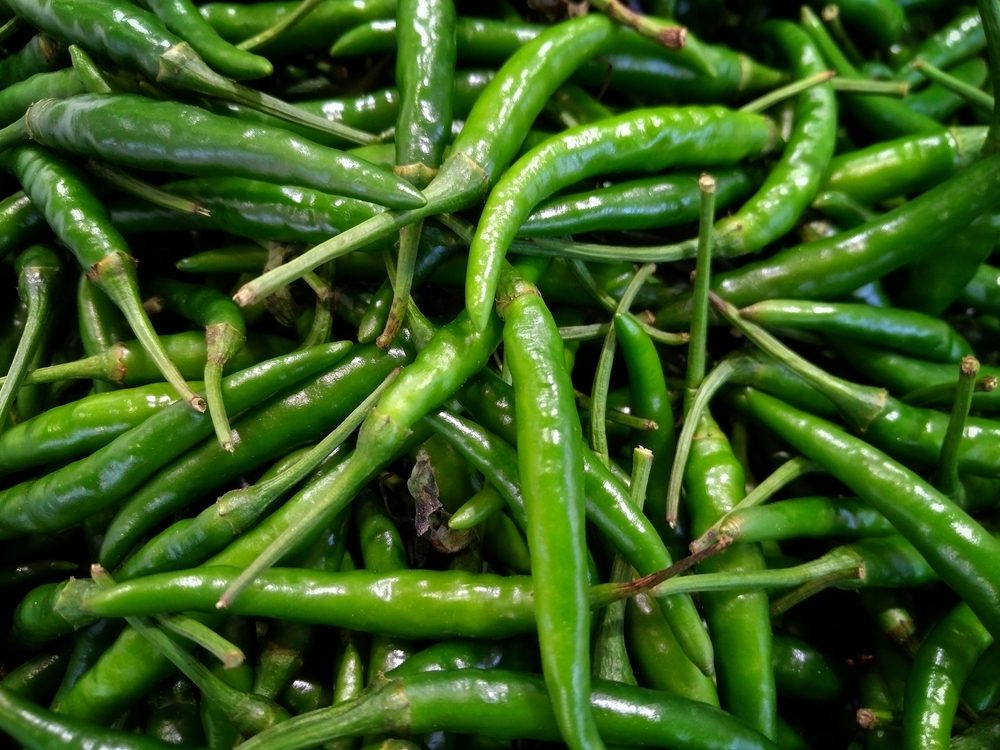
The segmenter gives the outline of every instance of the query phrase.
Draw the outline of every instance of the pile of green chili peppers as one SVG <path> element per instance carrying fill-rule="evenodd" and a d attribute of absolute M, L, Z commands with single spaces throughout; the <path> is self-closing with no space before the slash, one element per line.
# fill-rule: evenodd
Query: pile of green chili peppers
<path fill-rule="evenodd" d="M 0 744 L 30 748 L 433 750 L 669 748 L 677 750 L 968 750 L 1000 747 L 1000 259 L 1000 107 L 1000 0 L 841 0 L 838 4 L 719 0 L 456 2 L 452 0 L 0 0 L 0 349 Z"/>

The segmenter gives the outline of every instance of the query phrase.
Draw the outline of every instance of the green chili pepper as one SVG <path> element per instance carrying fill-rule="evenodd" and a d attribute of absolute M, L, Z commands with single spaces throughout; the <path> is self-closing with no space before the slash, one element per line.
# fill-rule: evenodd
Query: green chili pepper
<path fill-rule="evenodd" d="M 53 300 L 62 266 L 59 257 L 45 245 L 33 245 L 16 257 L 15 266 L 18 276 L 18 294 L 27 309 L 27 315 L 21 337 L 11 364 L 0 388 L 0 432 L 2 432 L 10 408 L 24 379 L 35 352 L 43 338 L 46 319 L 51 315 Z"/>
<path fill-rule="evenodd" d="M 265 746 L 280 750 L 306 747 L 330 739 L 391 728 L 414 734 L 441 727 L 458 732 L 482 732 L 486 726 L 493 737 L 560 740 L 560 734 L 554 711 L 547 699 L 545 685 L 539 677 L 501 670 L 460 670 L 456 672 L 431 672 L 391 681 L 370 690 L 352 702 L 292 719 L 273 732 L 262 733 L 244 745 L 249 750 Z M 737 747 L 747 750 L 772 749 L 777 746 L 715 707 L 641 688 L 604 682 L 596 683 L 591 702 L 602 737 L 615 743 L 676 747 L 680 750 L 718 750 Z M 502 696 L 502 700 L 483 700 L 488 696 Z"/>
<path fill-rule="evenodd" d="M 66 57 L 66 46 L 57 40 L 43 33 L 32 37 L 21 50 L 0 60 L 0 87 L 5 89 L 40 73 L 50 72 L 63 65 Z"/>
<path fill-rule="evenodd" d="M 135 263 L 123 238 L 113 228 L 102 205 L 68 164 L 39 148 L 27 145 L 4 153 L 7 164 L 15 173 L 46 221 L 63 243 L 68 246 L 81 266 L 122 311 L 130 327 L 167 381 L 172 384 L 182 397 L 198 410 L 204 410 L 204 401 L 192 392 L 163 349 L 140 303 Z"/>
<path fill-rule="evenodd" d="M 371 19 L 392 17 L 396 8 L 396 0 L 325 0 L 310 12 L 303 20 L 260 48 L 272 61 L 293 53 L 310 50 L 315 51 L 326 49 L 334 36 Z M 211 2 L 200 6 L 199 11 L 223 38 L 235 43 L 253 36 L 277 24 L 295 10 L 301 0 L 286 0 L 275 2 L 246 4 L 242 3 Z"/>
<path fill-rule="evenodd" d="M 784 405 L 779 400 L 751 390 L 744 391 L 741 402 L 752 414 L 827 470 L 882 513 L 919 551 L 944 581 L 963 598 L 991 632 L 1000 631 L 1000 610 L 996 606 L 996 592 L 1000 587 L 993 572 L 995 555 L 1000 553 L 1000 543 L 951 501 L 915 475 L 859 439 L 850 436 L 829 423 Z"/>
<path fill-rule="evenodd" d="M 267 59 L 241 49 L 224 41 L 212 26 L 202 17 L 194 4 L 189 0 L 139 0 L 140 4 L 157 15 L 168 29 L 177 34 L 193 47 L 198 54 L 218 72 L 236 79 L 257 78 L 269 75 L 273 72 L 273 67 Z"/>
<path fill-rule="evenodd" d="M 824 299 L 843 295 L 931 250 L 947 240 L 957 227 L 964 227 L 994 207 L 1000 190 L 1000 161 L 994 156 L 979 161 L 949 179 L 899 207 L 854 229 L 779 252 L 768 258 L 716 275 L 712 287 L 732 303 L 739 306 L 770 298 L 781 297 Z M 663 308 L 657 315 L 657 326 L 669 325 L 685 315 L 686 301 Z"/>
<path fill-rule="evenodd" d="M 102 158 L 110 162 L 143 169 L 166 170 L 209 175 L 224 172 L 232 175 L 301 185 L 400 208 L 412 208 L 424 205 L 424 197 L 400 179 L 349 154 L 305 140 L 280 129 L 257 125 L 243 125 L 201 109 L 171 101 L 159 101 L 132 94 L 83 94 L 63 100 L 45 99 L 30 106 L 21 121 L 9 126 L 6 134 L 12 141 L 28 139 L 80 155 Z"/>
<path fill-rule="evenodd" d="M 541 199 L 585 177 L 610 171 L 659 169 L 677 164 L 728 164 L 763 153 L 773 146 L 776 138 L 773 123 L 756 114 L 734 112 L 721 108 L 663 108 L 635 111 L 593 124 L 571 129 L 544 142 L 517 161 L 500 179 L 489 195 L 470 247 L 466 286 L 466 305 L 474 322 L 482 326 L 491 309 L 504 255 L 522 223 Z"/>
<path fill-rule="evenodd" d="M 612 36 L 614 25 L 603 16 L 589 15 L 553 27 L 519 49 L 488 84 L 467 118 L 465 126 L 453 143 L 450 154 L 424 193 L 428 202 L 422 209 L 401 213 L 387 212 L 368 220 L 337 237 L 318 245 L 299 257 L 241 287 L 234 298 L 244 307 L 326 261 L 352 249 L 390 235 L 403 226 L 433 214 L 457 210 L 475 202 L 499 176 L 518 150 L 534 117 L 541 111 L 548 96 L 590 55 L 604 48 Z"/>
<path fill-rule="evenodd" d="M 893 308 L 875 308 L 863 304 L 767 299 L 742 309 L 739 315 L 767 327 L 814 331 L 887 347 L 902 353 L 942 362 L 957 362 L 961 357 L 972 353 L 972 346 L 948 324 L 929 315 Z"/>
<path fill-rule="evenodd" d="M 93 454 L 34 481 L 29 481 L 0 491 L 0 525 L 5 536 L 15 536 L 34 531 L 61 529 L 115 503 L 146 479 L 152 472 L 186 450 L 212 430 L 208 416 L 191 411 L 182 403 L 164 410 Z M 344 355 L 346 345 L 337 343 L 269 360 L 224 380 L 223 391 L 233 412 L 241 411 L 261 399 L 331 364 Z M 145 444 L 150 447 L 145 451 L 136 453 L 135 446 Z"/>
<path fill-rule="evenodd" d="M 325 134 L 331 134 L 364 143 L 374 140 L 368 134 L 314 117 L 264 93 L 248 89 L 214 72 L 188 44 L 169 31 L 157 16 L 134 6 L 111 0 L 3 0 L 6 7 L 46 32 L 125 67 L 142 73 L 151 81 L 247 105 Z"/>
<path fill-rule="evenodd" d="M 0 688 L 0 727 L 9 736 L 28 747 L 47 747 L 58 746 L 73 749 L 111 750 L 116 747 L 125 750 L 165 750 L 173 746 L 155 739 L 142 737 L 125 731 L 109 729 L 81 720 L 64 717 L 36 705 Z"/>
<path fill-rule="evenodd" d="M 660 176 L 622 182 L 611 186 L 573 194 L 556 196 L 539 204 L 518 229 L 518 236 L 529 237 L 560 235 L 594 231 L 665 228 L 696 221 L 698 200 L 697 174 L 678 172 Z M 713 169 L 712 173 L 717 182 L 717 205 L 722 209 L 745 196 L 751 186 L 751 176 L 742 168 L 727 169 Z"/>
<path fill-rule="evenodd" d="M 924 639 L 914 657 L 913 665 L 907 679 L 903 716 L 903 746 L 909 750 L 947 748 L 962 686 L 976 661 L 994 639 L 966 603 L 961 603 L 942 617 Z"/>
<path fill-rule="evenodd" d="M 243 347 L 246 341 L 246 324 L 241 311 L 228 297 L 212 289 L 167 279 L 159 279 L 153 286 L 154 293 L 165 302 L 166 307 L 205 328 L 206 356 L 203 380 L 205 384 L 206 398 L 217 438 L 225 450 L 233 451 L 232 433 L 221 391 L 221 379 L 225 366 Z"/>

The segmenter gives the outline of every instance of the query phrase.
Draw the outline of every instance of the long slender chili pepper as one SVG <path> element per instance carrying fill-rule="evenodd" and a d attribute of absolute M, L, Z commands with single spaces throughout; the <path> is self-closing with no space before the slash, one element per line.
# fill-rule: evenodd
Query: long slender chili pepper
<path fill-rule="evenodd" d="M 12 362 L 0 388 L 0 432 L 3 431 L 10 407 L 26 374 L 34 353 L 40 343 L 45 321 L 51 314 L 51 302 L 62 266 L 59 257 L 45 245 L 34 245 L 22 252 L 14 262 L 18 277 L 18 294 L 28 311 L 21 337 Z"/>
<path fill-rule="evenodd" d="M 143 74 L 151 81 L 253 107 L 325 134 L 330 134 L 361 143 L 373 142 L 370 135 L 311 115 L 269 95 L 246 88 L 214 72 L 188 44 L 167 29 L 159 18 L 145 10 L 113 0 L 4 0 L 4 6 L 57 38 L 80 45 L 83 49 Z"/>
<path fill-rule="evenodd" d="M 59 463 L 93 452 L 178 399 L 172 387 L 167 384 L 157 384 L 133 389 L 92 395 L 48 410 L 30 419 L 8 428 L 0 437 L 0 475 L 48 463 Z"/>
<path fill-rule="evenodd" d="M 588 15 L 552 27 L 521 48 L 507 61 L 480 96 L 436 177 L 424 191 L 428 204 L 421 209 L 400 213 L 387 211 L 326 242 L 320 244 L 293 260 L 244 285 L 234 297 L 241 306 L 251 304 L 324 262 L 351 250 L 390 235 L 403 226 L 428 216 L 465 207 L 481 197 L 515 155 L 533 120 L 542 109 L 548 96 L 588 57 L 604 48 L 613 35 L 614 24 L 602 16 Z"/>
<path fill-rule="evenodd" d="M 993 641 L 993 636 L 983 626 L 967 603 L 961 603 L 942 617 L 921 643 L 908 676 L 903 711 L 903 747 L 909 750 L 933 750 L 947 748 L 963 684 L 980 656 Z"/>
<path fill-rule="evenodd" d="M 188 403 L 200 410 L 205 409 L 203 400 L 191 391 L 164 351 L 140 303 L 135 265 L 124 239 L 113 228 L 102 205 L 68 164 L 39 148 L 27 145 L 4 153 L 7 164 L 14 172 L 55 233 L 71 250 L 81 266 L 122 311 L 130 327 L 165 378 Z"/>
<path fill-rule="evenodd" d="M 663 108 L 634 111 L 603 121 L 570 129 L 544 142 L 526 154 L 507 170 L 490 193 L 470 246 L 466 286 L 466 305 L 474 322 L 483 326 L 491 310 L 504 255 L 521 225 L 538 202 L 559 189 L 591 175 L 621 170 L 652 170 L 680 164 L 729 164 L 767 152 L 777 141 L 773 122 L 759 115 L 717 108 Z"/>
<path fill-rule="evenodd" d="M 281 129 L 260 125 L 244 125 L 199 108 L 171 101 L 159 101 L 132 94 L 83 94 L 63 100 L 45 99 L 30 105 L 22 120 L 7 127 L 1 136 L 6 145 L 27 139 L 70 152 L 132 167 L 212 175 L 222 172 L 237 176 L 301 185 L 399 208 L 414 208 L 425 204 L 423 196 L 398 177 L 344 152 L 311 142 Z"/>
<path fill-rule="evenodd" d="M 869 205 L 903 195 L 919 193 L 943 181 L 975 160 L 985 139 L 986 129 L 981 127 L 955 127 L 939 133 L 911 135 L 881 142 L 836 156 L 831 160 L 824 189 L 842 193 L 865 205 Z"/>
<path fill-rule="evenodd" d="M 995 155 L 981 160 L 944 182 L 897 208 L 851 230 L 776 253 L 768 258 L 716 276 L 712 287 L 731 303 L 741 306 L 769 298 L 781 297 L 819 299 L 841 296 L 931 250 L 947 240 L 956 227 L 964 227 L 996 206 L 1000 188 L 1000 159 Z M 657 314 L 657 325 L 669 326 L 686 317 L 687 300 L 667 306 Z"/>
<path fill-rule="evenodd" d="M 532 578 L 537 594 L 535 612 L 544 673 L 563 738 L 572 748 L 603 748 L 587 702 L 590 690 L 589 643 L 589 614 L 586 596 L 586 545 L 584 531 L 583 433 L 576 415 L 572 385 L 564 366 L 562 347 L 553 319 L 533 286 L 525 282 L 514 270 L 508 270 L 501 293 L 500 315 L 504 318 L 504 349 L 506 365 L 510 368 L 516 395 L 519 471 L 528 519 L 527 534 L 532 560 Z"/>
<path fill-rule="evenodd" d="M 794 409 L 767 395 L 747 389 L 739 401 L 752 415 L 823 467 L 877 509 L 914 545 L 946 583 L 964 599 L 991 633 L 1000 632 L 1000 609 L 996 605 L 1000 592 L 994 562 L 1000 551 L 1000 543 L 950 500 L 914 474 L 872 447 L 825 421 Z"/>
<path fill-rule="evenodd" d="M 878 308 L 850 302 L 813 302 L 805 300 L 766 299 L 741 309 L 740 316 L 767 327 L 814 331 L 872 344 L 878 344 L 902 353 L 942 362 L 955 362 L 964 356 L 972 353 L 972 347 L 954 328 L 938 318 L 916 312 L 894 308 Z"/>
<path fill-rule="evenodd" d="M 395 130 L 396 164 L 394 171 L 420 189 L 428 185 L 440 166 L 450 134 L 452 122 L 452 93 L 455 64 L 455 8 L 452 0 L 402 0 L 396 10 L 401 29 L 396 68 L 396 77 L 401 99 L 400 111 Z M 382 346 L 387 346 L 401 326 L 413 281 L 422 221 L 400 228 L 400 241 L 393 284 L 393 297 L 385 327 L 378 340 Z"/>
<path fill-rule="evenodd" d="M 64 717 L 41 707 L 0 688 L 0 726 L 6 734 L 27 747 L 63 747 L 72 750 L 112 750 L 117 747 L 123 750 L 168 750 L 172 745 L 128 732 L 110 729 L 81 720 Z"/>
<path fill-rule="evenodd" d="M 115 503 L 173 457 L 180 455 L 212 430 L 209 416 L 191 411 L 182 403 L 166 409 L 93 454 L 36 480 L 21 483 L 0 492 L 0 533 L 8 537 L 36 531 L 61 529 Z M 336 343 L 270 360 L 229 377 L 224 381 L 223 392 L 233 412 L 241 411 L 261 399 L 337 361 L 350 345 Z M 136 445 L 149 445 L 149 451 L 135 451 Z"/>
<path fill-rule="evenodd" d="M 373 19 L 393 17 L 396 9 L 396 0 L 326 0 L 313 9 L 304 19 L 261 47 L 259 51 L 273 60 L 306 50 L 319 51 L 328 47 L 332 38 L 357 25 Z M 241 3 L 212 2 L 201 5 L 199 9 L 204 18 L 227 40 L 237 43 L 277 25 L 295 11 L 301 0 L 286 0 L 277 2 L 247 4 Z"/>
<path fill-rule="evenodd" d="M 191 0 L 139 0 L 139 3 L 157 15 L 167 28 L 181 37 L 210 65 L 219 72 L 235 79 L 257 78 L 269 75 L 273 72 L 273 67 L 267 59 L 242 49 L 223 40 L 216 30 L 202 17 Z"/>
<path fill-rule="evenodd" d="M 381 212 L 383 208 L 367 201 L 333 195 L 295 185 L 282 185 L 239 177 L 222 177 L 215 176 L 173 181 L 160 186 L 171 193 L 191 199 L 210 212 L 210 216 L 193 213 L 183 213 L 155 206 L 141 199 L 129 198 L 115 200 L 109 207 L 112 220 L 123 234 L 200 229 L 215 229 L 259 240 L 301 243 L 319 242 Z"/>
<path fill-rule="evenodd" d="M 253 738 L 242 746 L 246 750 L 268 747 L 277 750 L 303 748 L 338 737 L 354 736 L 390 728 L 416 735 L 441 727 L 461 733 L 479 733 L 485 725 L 493 737 L 560 740 L 560 732 L 553 707 L 547 699 L 545 686 L 539 677 L 502 670 L 467 670 L 452 672 L 430 672 L 394 680 L 371 689 L 354 701 L 289 720 L 281 727 Z M 707 750 L 772 750 L 778 746 L 713 706 L 641 688 L 602 682 L 596 684 L 590 700 L 600 732 L 609 742 Z M 483 700 L 488 696 L 501 696 L 503 700 Z"/>

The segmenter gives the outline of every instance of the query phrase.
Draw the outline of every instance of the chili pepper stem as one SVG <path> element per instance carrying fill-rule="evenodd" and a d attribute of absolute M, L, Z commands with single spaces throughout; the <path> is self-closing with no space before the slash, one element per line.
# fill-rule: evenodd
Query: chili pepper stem
<path fill-rule="evenodd" d="M 832 70 L 826 70 L 792 82 L 776 89 L 742 106 L 739 111 L 757 113 L 762 112 L 780 102 L 797 95 L 803 91 L 831 80 L 836 76 L 836 72 Z"/>
<path fill-rule="evenodd" d="M 122 312 L 131 329 L 165 378 L 177 391 L 180 397 L 186 401 L 197 411 L 204 412 L 207 407 L 204 399 L 192 391 L 164 350 L 145 312 L 136 301 L 140 298 L 134 270 L 135 261 L 124 253 L 117 251 L 106 256 L 88 270 L 88 277 L 97 283 Z"/>
<path fill-rule="evenodd" d="M 204 698 L 224 710 L 242 731 L 253 733 L 261 732 L 287 716 L 284 710 L 273 703 L 258 696 L 239 691 L 226 684 L 164 633 L 141 617 L 125 617 L 128 624 L 150 643 L 154 648 L 165 656 L 197 686 Z M 114 586 L 114 581 L 101 565 L 93 565 L 91 569 L 92 578 L 99 587 L 105 589 Z"/>
<path fill-rule="evenodd" d="M 423 221 L 419 220 L 400 229 L 400 238 L 395 271 L 392 275 L 393 295 L 387 320 L 384 329 L 377 339 L 377 346 L 384 349 L 390 346 L 403 323 L 412 285 Z"/>
<path fill-rule="evenodd" d="M 955 394 L 950 417 L 942 443 L 938 468 L 938 489 L 953 499 L 963 491 L 959 475 L 959 450 L 961 446 L 966 423 L 971 407 L 977 377 L 979 370 L 979 362 L 975 357 L 967 356 L 960 361 L 958 388 Z"/>
<path fill-rule="evenodd" d="M 762 351 L 790 368 L 832 400 L 855 425 L 859 430 L 864 430 L 883 410 L 888 393 L 883 389 L 857 386 L 831 375 L 792 351 L 766 330 L 743 317 L 737 309 L 714 292 L 710 292 L 710 299 L 719 313 Z"/>
<path fill-rule="evenodd" d="M 708 296 L 711 279 L 712 247 L 712 233 L 715 217 L 715 180 L 708 174 L 704 174 L 699 178 L 700 204 L 697 258 L 694 276 L 694 285 L 686 377 L 685 384 L 685 408 L 689 405 L 705 376 L 707 353 L 707 338 L 709 323 Z"/>
<path fill-rule="evenodd" d="M 692 554 L 708 547 L 723 544 L 727 546 L 735 540 L 735 533 L 727 523 L 732 515 L 742 510 L 759 505 L 765 502 L 784 486 L 806 474 L 820 470 L 814 463 L 803 457 L 794 457 L 778 468 L 750 492 L 737 504 L 697 538 L 690 543 L 689 548 Z"/>
<path fill-rule="evenodd" d="M 666 514 L 668 524 L 672 527 L 676 527 L 684 471 L 691 448 L 694 435 L 700 421 L 700 417 L 717 391 L 736 375 L 742 363 L 739 359 L 730 358 L 723 361 L 703 379 L 694 396 L 690 400 L 685 420 L 680 434 L 677 439 L 675 456 L 667 491 Z"/>
<path fill-rule="evenodd" d="M 277 23 L 242 41 L 235 45 L 239 49 L 250 51 L 257 49 L 275 39 L 298 23 L 322 1 L 320 0 L 302 0 L 298 6 L 291 12 L 287 14 Z"/>
<path fill-rule="evenodd" d="M 234 296 L 234 300 L 242 307 L 253 305 L 323 263 L 393 235 L 403 227 L 431 216 L 462 209 L 484 189 L 489 177 L 485 170 L 462 152 L 447 158 L 434 179 L 423 192 L 428 203 L 419 208 L 402 211 L 388 211 L 376 215 L 316 246 L 243 285 Z M 2 130 L 0 130 L 0 145 L 2 145 Z"/>
<path fill-rule="evenodd" d="M 245 345 L 246 337 L 244 333 L 226 323 L 208 325 L 206 329 L 206 341 L 207 355 L 204 373 L 204 379 L 206 398 L 216 436 L 221 446 L 228 452 L 234 452 L 233 435 L 222 394 L 222 376 L 224 365 Z"/>
<path fill-rule="evenodd" d="M 316 131 L 325 135 L 333 135 L 358 144 L 371 144 L 377 141 L 375 136 L 337 122 L 328 120 L 304 111 L 277 98 L 242 85 L 217 74 L 208 67 L 187 43 L 182 42 L 173 46 L 160 56 L 160 81 L 174 83 L 206 95 L 244 105 L 284 120 Z"/>
<path fill-rule="evenodd" d="M 245 655 L 240 648 L 220 635 L 203 623 L 190 617 L 178 615 L 170 615 L 156 617 L 157 624 L 164 629 L 188 640 L 209 652 L 215 658 L 219 660 L 226 669 L 232 669 L 244 663 Z"/>

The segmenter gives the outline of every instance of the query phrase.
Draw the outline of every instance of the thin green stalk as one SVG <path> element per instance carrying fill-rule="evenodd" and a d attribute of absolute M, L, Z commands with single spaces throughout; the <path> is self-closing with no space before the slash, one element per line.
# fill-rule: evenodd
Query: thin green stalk
<path fill-rule="evenodd" d="M 395 271 L 390 277 L 393 289 L 393 295 L 385 327 L 376 341 L 377 346 L 384 349 L 389 347 L 402 326 L 405 316 L 412 286 L 423 224 L 422 219 L 400 229 L 400 238 Z"/>
<path fill-rule="evenodd" d="M 694 396 L 690 401 L 682 428 L 678 437 L 673 467 L 667 491 L 666 506 L 667 521 L 671 527 L 676 526 L 684 469 L 691 449 L 693 438 L 699 423 L 701 415 L 707 407 L 715 393 L 721 388 L 737 373 L 739 365 L 734 359 L 726 359 L 717 366 L 703 379 Z"/>
<path fill-rule="evenodd" d="M 973 105 L 988 112 L 992 112 L 995 105 L 994 97 L 987 93 L 967 83 L 926 61 L 921 58 L 913 63 L 913 67 L 921 72 L 929 79 L 941 85 L 950 91 L 960 96 Z"/>
<path fill-rule="evenodd" d="M 88 170 L 97 176 L 125 193 L 139 198 L 157 206 L 175 210 L 182 213 L 190 213 L 205 217 L 211 216 L 211 211 L 206 207 L 193 200 L 172 194 L 125 171 L 109 164 L 93 159 L 88 159 L 86 163 Z"/>
<path fill-rule="evenodd" d="M 755 113 L 760 113 L 771 107 L 808 89 L 834 79 L 836 72 L 828 70 L 808 76 L 775 89 L 740 107 L 740 111 Z"/>
<path fill-rule="evenodd" d="M 207 651 L 220 661 L 226 669 L 231 669 L 245 662 L 245 655 L 240 648 L 200 621 L 187 616 L 177 615 L 155 617 L 157 624 L 164 629 L 194 643 Z"/>
<path fill-rule="evenodd" d="M 707 360 L 707 337 L 709 325 L 709 313 L 708 296 L 711 280 L 712 244 L 712 230 L 715 218 L 715 180 L 709 174 L 702 174 L 699 179 L 700 203 L 698 238 L 690 330 L 690 340 L 688 346 L 688 358 L 685 385 L 685 408 L 689 404 L 704 378 Z"/>
<path fill-rule="evenodd" d="M 607 436 L 606 432 L 607 400 L 615 350 L 616 336 L 614 326 L 609 326 L 606 332 L 593 381 L 590 408 L 590 427 L 591 447 L 602 462 L 608 465 L 609 459 Z M 646 281 L 655 270 L 655 265 L 647 264 L 639 269 L 633 277 L 618 303 L 615 313 L 627 314 L 632 303 Z"/>
<path fill-rule="evenodd" d="M 272 26 L 259 32 L 235 45 L 239 49 L 250 51 L 256 50 L 275 39 L 298 23 L 322 1 L 320 0 L 304 0 L 291 12 L 287 14 Z"/>
<path fill-rule="evenodd" d="M 609 423 L 614 423 L 633 429 L 645 431 L 653 431 L 658 429 L 658 424 L 655 420 L 640 417 L 615 409 L 611 409 L 606 412 L 606 421 Z M 589 411 L 591 407 L 591 397 L 577 390 L 574 394 L 578 404 L 583 409 Z"/>
<path fill-rule="evenodd" d="M 670 578 L 654 584 L 649 590 L 650 596 L 659 597 L 683 593 L 753 589 L 792 588 L 820 580 L 827 581 L 834 577 L 840 581 L 862 578 L 863 572 L 863 562 L 857 554 L 843 548 L 837 548 L 817 559 L 792 567 L 751 571 L 708 573 Z M 635 586 L 648 586 L 660 573 L 633 581 Z"/>
<path fill-rule="evenodd" d="M 940 383 L 916 389 L 901 396 L 900 400 L 905 403 L 916 406 L 929 406 L 941 403 L 954 403 L 960 383 L 958 381 Z M 996 376 L 990 375 L 975 379 L 974 393 L 986 393 L 996 390 L 1000 381 Z"/>
<path fill-rule="evenodd" d="M 842 51 L 855 66 L 859 66 L 864 62 L 864 58 L 854 44 L 849 34 L 847 34 L 841 22 L 839 5 L 831 4 L 824 7 L 821 12 L 821 18 L 829 27 L 832 34 L 836 39 Z"/>
<path fill-rule="evenodd" d="M 803 457 L 799 456 L 790 459 L 776 469 L 741 500 L 689 545 L 690 552 L 695 553 L 715 546 L 720 543 L 719 531 L 732 515 L 739 511 L 765 503 L 778 491 L 793 481 L 807 474 L 817 471 L 818 467 L 811 461 Z"/>
<path fill-rule="evenodd" d="M 849 570 L 842 571 L 832 571 L 825 575 L 819 576 L 799 586 L 792 591 L 774 600 L 770 606 L 770 613 L 773 619 L 779 616 L 798 604 L 847 579 L 859 577 Z"/>
<path fill-rule="evenodd" d="M 963 490 L 959 476 L 958 453 L 962 442 L 965 426 L 971 407 L 979 365 L 978 360 L 970 355 L 962 358 L 959 368 L 959 379 L 950 417 L 941 448 L 938 469 L 938 488 L 945 494 L 953 498 Z"/>

